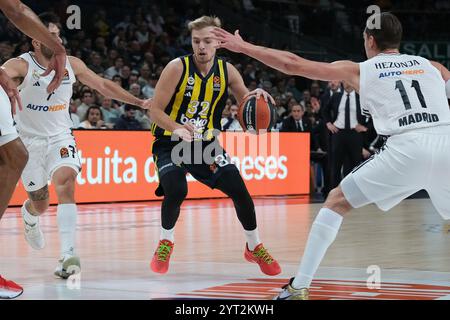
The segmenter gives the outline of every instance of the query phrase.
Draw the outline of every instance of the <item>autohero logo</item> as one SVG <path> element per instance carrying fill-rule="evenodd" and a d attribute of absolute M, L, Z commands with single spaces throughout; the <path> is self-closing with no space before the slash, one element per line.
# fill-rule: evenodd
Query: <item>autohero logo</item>
<path fill-rule="evenodd" d="M 41 112 L 54 112 L 61 111 L 66 109 L 66 106 L 63 104 L 47 106 L 45 105 L 40 105 L 28 104 L 26 108 L 30 110 Z"/>

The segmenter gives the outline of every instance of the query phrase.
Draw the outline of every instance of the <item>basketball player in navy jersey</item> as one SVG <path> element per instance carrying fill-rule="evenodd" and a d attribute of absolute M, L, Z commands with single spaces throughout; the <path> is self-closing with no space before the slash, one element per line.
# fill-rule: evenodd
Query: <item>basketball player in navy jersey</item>
<path fill-rule="evenodd" d="M 229 88 L 239 102 L 249 95 L 253 94 L 273 100 L 265 91 L 258 89 L 250 93 L 245 86 L 241 76 L 233 65 L 216 56 L 215 42 L 212 38 L 211 30 L 222 25 L 217 17 L 204 16 L 189 23 L 192 39 L 193 54 L 178 58 L 170 62 L 163 71 L 156 87 L 150 110 L 152 119 L 155 123 L 152 129 L 155 139 L 152 149 L 160 179 L 160 185 L 157 190 L 157 195 L 164 195 L 161 211 L 162 226 L 160 240 L 151 262 L 151 269 L 158 273 L 167 273 L 169 266 L 169 259 L 174 247 L 174 228 L 180 213 L 180 207 L 188 192 L 186 176 L 188 171 L 193 177 L 212 188 L 219 189 L 233 200 L 238 217 L 243 227 L 247 242 L 244 255 L 247 260 L 258 264 L 262 272 L 268 275 L 278 275 L 281 271 L 279 264 L 268 252 L 259 239 L 254 205 L 252 199 L 236 166 L 230 162 L 230 158 L 211 134 L 214 129 L 221 130 L 221 117 L 227 98 Z M 203 154 L 207 153 L 211 161 L 206 160 L 201 154 L 201 164 L 184 160 L 180 163 L 172 157 L 173 150 L 181 144 L 173 137 L 181 137 L 188 148 L 199 146 Z"/>
<path fill-rule="evenodd" d="M 444 219 L 450 219 L 450 172 L 447 167 L 450 160 L 450 115 L 447 98 L 450 94 L 450 72 L 440 64 L 418 56 L 401 54 L 399 50 L 402 34 L 402 26 L 397 17 L 390 13 L 382 13 L 370 18 L 363 34 L 365 50 L 368 58 L 365 62 L 338 61 L 333 63 L 321 63 L 304 59 L 292 53 L 256 46 L 246 42 L 240 37 L 238 31 L 233 35 L 217 27 L 213 32 L 220 43 L 219 47 L 246 54 L 270 66 L 287 74 L 303 76 L 308 78 L 328 81 L 333 80 L 346 81 L 359 92 L 361 104 L 372 116 L 377 134 L 390 136 L 381 152 L 372 157 L 354 170 L 330 193 L 312 226 L 298 273 L 275 299 L 285 300 L 308 300 L 309 288 L 314 275 L 328 248 L 335 239 L 344 217 L 352 208 L 358 208 L 374 202 L 381 210 L 387 211 L 407 197 L 422 189 L 427 190 L 432 202 L 437 210 Z M 372 18 L 379 19 L 381 28 L 371 28 L 369 22 Z"/>

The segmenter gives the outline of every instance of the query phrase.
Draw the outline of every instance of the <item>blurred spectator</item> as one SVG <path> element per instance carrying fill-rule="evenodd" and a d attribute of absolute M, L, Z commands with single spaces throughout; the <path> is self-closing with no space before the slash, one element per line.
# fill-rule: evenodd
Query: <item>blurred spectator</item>
<path fill-rule="evenodd" d="M 238 120 L 237 119 L 238 110 L 238 106 L 234 104 L 230 106 L 230 111 L 229 115 L 225 118 L 221 119 L 222 130 L 225 131 L 241 131 L 243 130 Z"/>
<path fill-rule="evenodd" d="M 103 120 L 102 112 L 99 106 L 91 106 L 87 111 L 87 115 L 82 123 L 80 123 L 79 128 L 88 129 L 105 129 L 107 128 Z"/>
<path fill-rule="evenodd" d="M 88 66 L 93 72 L 98 73 L 96 74 L 102 73 L 106 70 L 105 69 L 102 65 L 102 60 L 100 54 L 97 52 L 93 51 L 91 54 L 90 58 L 91 62 Z"/>
<path fill-rule="evenodd" d="M 120 75 L 118 74 L 114 76 L 113 76 L 111 80 L 116 83 L 120 86 L 123 87 L 122 83 L 122 79 Z"/>
<path fill-rule="evenodd" d="M 78 107 L 76 113 L 77 111 L 77 114 L 80 119 L 84 119 L 86 118 L 87 110 L 91 107 L 94 102 L 93 92 L 89 89 L 85 89 L 87 90 L 82 91 L 81 103 Z"/>
<path fill-rule="evenodd" d="M 152 9 L 151 13 L 146 17 L 149 24 L 148 23 L 149 28 L 155 36 L 159 36 L 163 33 L 164 29 L 163 31 L 164 20 L 160 14 L 159 16 L 159 10 L 154 6 Z"/>
<path fill-rule="evenodd" d="M 146 63 L 144 63 L 141 67 L 139 71 L 140 77 L 139 75 L 138 82 L 140 84 L 142 88 L 143 87 L 148 84 L 148 83 L 150 80 L 152 74 L 149 65 Z"/>
<path fill-rule="evenodd" d="M 116 122 L 120 117 L 120 111 L 117 105 L 113 104 L 113 100 L 111 98 L 105 97 L 101 97 L 101 108 L 103 119 L 105 123 L 108 128 L 113 128 Z"/>
<path fill-rule="evenodd" d="M 154 94 L 155 88 L 158 80 L 158 76 L 154 73 L 152 73 L 149 79 L 147 84 L 142 88 L 142 92 L 146 99 L 147 98 L 152 98 Z"/>
<path fill-rule="evenodd" d="M 315 81 L 314 80 L 311 84 L 310 89 L 310 95 L 316 97 L 320 97 L 320 86 L 319 82 Z"/>
<path fill-rule="evenodd" d="M 129 92 L 134 96 L 141 99 L 144 99 L 143 95 L 141 93 L 141 88 L 139 84 L 138 83 L 134 83 L 130 85 L 130 87 Z"/>
<path fill-rule="evenodd" d="M 152 122 L 150 116 L 150 110 L 146 109 L 148 110 L 137 110 L 137 113 L 135 113 L 141 115 L 138 117 L 136 117 L 137 119 L 141 125 L 142 129 L 147 130 L 151 129 Z"/>
<path fill-rule="evenodd" d="M 111 79 L 116 75 L 120 75 L 121 70 L 124 65 L 124 61 L 122 57 L 116 57 L 114 61 L 114 66 L 112 66 L 105 70 L 104 74 L 106 78 Z"/>
<path fill-rule="evenodd" d="M 73 123 L 72 128 L 78 128 L 80 124 L 80 119 L 78 115 L 77 114 L 77 106 L 76 102 L 72 99 L 70 101 L 69 111 L 70 117 Z"/>
<path fill-rule="evenodd" d="M 121 70 L 120 74 L 122 81 L 122 87 L 128 90 L 130 86 L 129 79 L 131 74 L 131 70 L 129 66 L 125 65 L 121 68 Z"/>
<path fill-rule="evenodd" d="M 302 97 L 302 95 L 301 91 L 297 89 L 296 84 L 295 78 L 294 77 L 290 77 L 292 78 L 289 78 L 286 88 L 286 89 L 287 92 L 291 92 L 296 101 L 301 101 Z"/>
<path fill-rule="evenodd" d="M 292 106 L 291 115 L 285 119 L 284 119 L 281 127 L 280 132 L 311 132 L 311 125 L 308 119 L 303 117 L 305 113 L 304 106 L 297 103 Z"/>
<path fill-rule="evenodd" d="M 118 130 L 141 130 L 143 129 L 141 124 L 140 123 L 135 117 L 136 112 L 136 108 L 132 105 L 126 104 L 124 107 L 124 114 L 118 119 L 114 128 Z"/>
<path fill-rule="evenodd" d="M 341 91 L 341 82 L 339 81 L 329 81 L 327 87 L 327 88 L 323 93 L 320 98 L 321 101 L 321 105 L 324 106 L 328 105 L 329 102 L 332 96 L 336 93 L 340 93 Z"/>
<path fill-rule="evenodd" d="M 129 62 L 131 63 L 131 67 L 134 69 L 138 69 L 142 61 L 142 58 L 141 45 L 137 40 L 133 40 L 130 44 L 129 49 Z"/>

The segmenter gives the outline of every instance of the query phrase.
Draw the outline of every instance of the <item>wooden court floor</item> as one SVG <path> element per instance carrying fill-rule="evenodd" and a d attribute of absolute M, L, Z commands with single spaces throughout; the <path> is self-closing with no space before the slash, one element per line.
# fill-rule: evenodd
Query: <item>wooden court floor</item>
<path fill-rule="evenodd" d="M 81 275 L 68 281 L 54 278 L 53 273 L 59 255 L 59 243 L 56 222 L 56 208 L 52 207 L 40 220 L 48 244 L 43 250 L 35 251 L 25 242 L 19 208 L 9 208 L 0 224 L 0 273 L 24 286 L 25 292 L 19 299 L 223 299 L 270 299 L 289 278 L 295 274 L 306 242 L 310 226 L 321 205 L 308 203 L 305 198 L 261 198 L 255 200 L 259 228 L 262 241 L 281 265 L 283 272 L 275 277 L 264 276 L 256 265 L 246 262 L 243 257 L 245 239 L 230 199 L 185 201 L 176 229 L 175 246 L 168 275 L 153 274 L 148 266 L 159 238 L 160 202 L 86 205 L 79 205 L 77 244 L 82 266 Z M 437 213 L 428 199 L 411 199 L 403 202 L 388 213 L 383 213 L 372 205 L 355 211 L 346 218 L 336 240 L 329 250 L 314 280 L 311 292 L 311 299 L 450 299 L 450 227 Z M 379 285 L 373 279 L 379 279 Z"/>

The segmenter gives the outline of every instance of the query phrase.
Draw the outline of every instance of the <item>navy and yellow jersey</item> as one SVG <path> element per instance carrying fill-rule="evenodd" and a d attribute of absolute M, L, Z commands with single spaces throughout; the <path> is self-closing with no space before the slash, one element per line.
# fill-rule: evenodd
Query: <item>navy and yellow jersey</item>
<path fill-rule="evenodd" d="M 228 97 L 228 79 L 226 63 L 222 58 L 215 57 L 213 66 L 205 77 L 196 69 L 192 54 L 180 58 L 183 64 L 183 72 L 175 91 L 169 103 L 165 108 L 165 112 L 172 119 L 178 123 L 183 124 L 190 122 L 197 128 L 197 133 L 193 139 L 200 139 L 203 133 L 212 131 L 212 129 L 221 130 L 221 122 L 222 113 Z M 154 123 L 151 128 L 153 134 L 157 140 L 166 138 L 170 139 L 172 133 L 159 127 Z"/>

